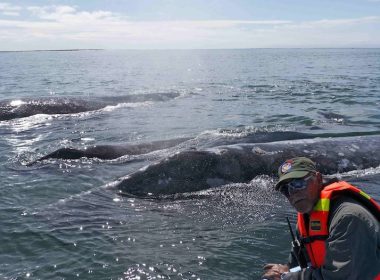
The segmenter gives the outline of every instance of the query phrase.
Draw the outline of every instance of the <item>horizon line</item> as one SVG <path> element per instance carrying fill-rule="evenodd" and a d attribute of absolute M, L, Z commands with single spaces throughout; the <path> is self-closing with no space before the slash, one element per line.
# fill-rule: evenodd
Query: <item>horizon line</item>
<path fill-rule="evenodd" d="M 159 48 L 155 49 L 145 48 L 140 49 L 130 48 L 123 49 L 91 48 L 79 48 L 57 49 L 43 49 L 21 50 L 0 50 L 0 52 L 64 52 L 87 51 L 110 51 L 108 50 L 115 51 L 156 51 L 179 50 L 183 51 L 194 50 L 239 50 L 262 49 L 380 49 L 380 45 L 379 47 L 262 47 L 254 48 L 256 47 L 246 48 L 187 48 Z"/>

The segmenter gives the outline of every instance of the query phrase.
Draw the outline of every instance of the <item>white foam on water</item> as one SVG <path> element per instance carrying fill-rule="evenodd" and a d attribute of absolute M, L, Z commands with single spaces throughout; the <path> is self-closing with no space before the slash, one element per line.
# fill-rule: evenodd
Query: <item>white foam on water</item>
<path fill-rule="evenodd" d="M 18 107 L 24 104 L 25 104 L 27 103 L 21 100 L 14 100 L 10 102 L 10 106 L 14 107 Z"/>
<path fill-rule="evenodd" d="M 122 108 L 135 108 L 151 106 L 155 103 L 151 101 L 146 101 L 144 102 L 125 103 L 120 103 L 116 105 L 109 105 L 101 109 L 100 109 L 96 111 L 103 112 L 109 112 Z"/>
<path fill-rule="evenodd" d="M 206 136 L 226 137 L 241 138 L 246 137 L 252 134 L 260 132 L 268 132 L 266 133 L 275 132 L 282 132 L 295 131 L 295 129 L 289 126 L 285 127 L 281 125 L 274 125 L 276 126 L 268 127 L 261 127 L 249 126 L 245 126 L 241 128 L 226 129 L 206 130 L 199 135 L 198 137 L 203 138 Z"/>
<path fill-rule="evenodd" d="M 81 138 L 81 141 L 87 142 L 91 141 L 95 141 L 95 138 L 88 137 L 85 137 Z"/>
<path fill-rule="evenodd" d="M 336 177 L 339 179 L 346 179 L 354 177 L 359 178 L 360 178 L 373 175 L 380 174 L 380 165 L 376 167 L 373 167 L 364 169 L 354 170 L 342 173 L 337 173 L 330 175 L 325 175 L 325 177 L 330 178 Z"/>

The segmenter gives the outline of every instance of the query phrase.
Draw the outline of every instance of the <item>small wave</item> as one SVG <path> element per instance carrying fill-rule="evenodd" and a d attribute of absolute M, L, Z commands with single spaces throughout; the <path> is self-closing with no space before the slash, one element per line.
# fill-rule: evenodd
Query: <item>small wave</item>
<path fill-rule="evenodd" d="M 245 126 L 233 128 L 222 128 L 214 130 L 207 130 L 202 133 L 201 133 L 200 137 L 207 136 L 219 136 L 230 137 L 239 138 L 246 137 L 253 134 L 260 133 L 265 133 L 269 134 L 275 132 L 284 132 L 295 131 L 290 127 L 284 127 L 280 125 L 272 125 L 274 126 L 259 127 L 249 126 Z"/>
<path fill-rule="evenodd" d="M 365 168 L 367 169 L 354 170 L 346 172 L 340 173 L 336 173 L 331 175 L 327 175 L 327 177 L 331 178 L 336 177 L 342 180 L 351 178 L 355 177 L 356 178 L 360 178 L 369 176 L 374 175 L 380 174 L 380 165 L 376 167 Z"/>
<path fill-rule="evenodd" d="M 51 203 L 33 209 L 33 213 L 25 213 L 26 215 L 30 214 L 37 215 L 43 213 L 49 213 L 51 210 L 62 209 L 62 206 L 71 203 L 76 203 L 80 204 L 82 208 L 89 204 L 93 207 L 103 207 L 101 208 L 113 207 L 113 204 L 120 202 L 117 195 L 111 189 L 111 184 L 104 184 L 106 185 L 97 186 L 90 189 L 73 194 L 66 196 L 68 197 L 61 198 Z M 68 208 L 70 212 L 71 208 Z"/>
<path fill-rule="evenodd" d="M 104 108 L 97 110 L 98 112 L 102 112 L 102 111 L 106 112 L 110 112 L 121 108 L 132 108 L 147 107 L 153 105 L 153 102 L 151 101 L 145 101 L 145 102 L 127 103 L 120 103 L 116 105 L 109 105 Z"/>
<path fill-rule="evenodd" d="M 380 130 L 368 131 L 340 132 L 329 132 L 319 133 L 314 131 L 319 130 L 315 127 L 308 127 L 308 130 L 302 127 L 290 126 L 285 127 L 280 125 L 275 125 L 273 126 L 259 127 L 249 126 L 245 126 L 234 128 L 228 128 L 211 130 L 207 130 L 201 133 L 194 140 L 198 145 L 200 147 L 225 145 L 237 143 L 264 143 L 281 141 L 286 140 L 308 139 L 315 138 L 335 138 L 359 136 L 363 136 L 380 135 Z M 344 115 L 324 113 L 323 115 L 327 118 L 329 117 L 333 118 L 342 118 L 347 119 Z M 207 145 L 203 145 L 203 143 L 207 143 Z"/>
<path fill-rule="evenodd" d="M 251 84 L 247 85 L 243 85 L 242 88 L 255 89 L 272 89 L 278 87 L 275 85 L 260 84 L 254 85 L 250 85 Z"/>
<path fill-rule="evenodd" d="M 332 112 L 319 111 L 318 114 L 322 115 L 324 117 L 329 120 L 331 120 L 338 123 L 343 123 L 348 120 L 348 117 L 341 114 L 336 113 Z"/>
<path fill-rule="evenodd" d="M 56 117 L 55 115 L 41 114 L 37 114 L 32 116 L 4 121 L 0 121 L 0 127 L 4 127 L 11 128 L 11 133 L 17 133 L 40 127 L 49 125 L 49 121 L 55 118 Z"/>

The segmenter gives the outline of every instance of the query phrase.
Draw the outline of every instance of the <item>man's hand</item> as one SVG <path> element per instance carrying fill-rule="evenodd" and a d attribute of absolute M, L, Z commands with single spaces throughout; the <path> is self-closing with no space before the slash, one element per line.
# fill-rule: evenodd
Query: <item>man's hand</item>
<path fill-rule="evenodd" d="M 280 280 L 281 278 L 281 274 L 287 272 L 289 272 L 289 268 L 287 265 L 277 264 L 267 264 L 263 267 L 264 273 L 262 276 L 262 279 L 275 280 Z"/>

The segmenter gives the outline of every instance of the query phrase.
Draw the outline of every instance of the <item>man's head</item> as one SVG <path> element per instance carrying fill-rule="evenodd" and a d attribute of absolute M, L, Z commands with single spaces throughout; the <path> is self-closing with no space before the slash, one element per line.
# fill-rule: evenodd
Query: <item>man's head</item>
<path fill-rule="evenodd" d="M 317 171 L 315 163 L 306 157 L 296 157 L 298 158 L 293 158 L 286 161 L 280 166 L 278 172 L 279 180 L 275 188 L 285 195 L 296 210 L 301 213 L 310 213 L 319 197 L 319 194 L 322 188 L 322 175 Z"/>

